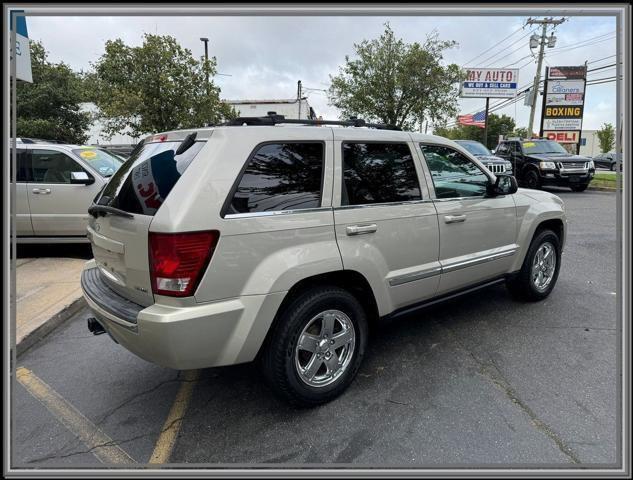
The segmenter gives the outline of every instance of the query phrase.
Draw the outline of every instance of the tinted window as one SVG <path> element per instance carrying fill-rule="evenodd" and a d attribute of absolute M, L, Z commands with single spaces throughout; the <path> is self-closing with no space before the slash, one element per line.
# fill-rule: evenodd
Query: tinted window
<path fill-rule="evenodd" d="M 508 150 L 508 144 L 506 143 L 502 143 L 496 148 L 495 153 L 495 155 L 505 155 L 509 153 Z"/>
<path fill-rule="evenodd" d="M 31 181 L 32 175 L 30 160 L 30 156 L 27 150 L 21 149 L 17 149 L 16 154 L 16 159 L 17 171 L 16 182 L 27 182 Z M 10 166 L 11 174 L 10 181 L 14 180 L 13 179 L 13 164 L 11 156 L 10 159 Z M 10 151 L 10 155 L 12 155 L 12 151 Z"/>
<path fill-rule="evenodd" d="M 396 143 L 344 143 L 343 148 L 343 179 L 341 205 L 354 205 L 421 200 L 420 188 L 410 149 L 406 144 Z"/>
<path fill-rule="evenodd" d="M 466 157 L 452 148 L 436 145 L 420 145 L 427 164 L 431 172 L 437 198 L 448 198 L 478 196 L 483 196 L 486 192 L 486 186 L 489 182 L 488 178 L 479 167 Z"/>
<path fill-rule="evenodd" d="M 67 155 L 59 151 L 35 149 L 31 151 L 32 173 L 32 182 L 37 183 L 65 183 L 70 184 L 71 172 L 87 172 L 73 159 Z"/>
<path fill-rule="evenodd" d="M 319 207 L 321 203 L 321 187 L 323 170 L 324 148 L 323 143 L 276 143 L 260 146 L 250 160 L 242 176 L 226 214 L 303 209 Z"/>
<path fill-rule="evenodd" d="M 167 196 L 196 155 L 204 147 L 205 142 L 196 142 L 182 154 L 174 155 L 181 142 L 156 142 L 154 143 L 141 143 L 134 150 L 129 158 L 114 174 L 104 189 L 97 203 L 110 206 L 132 213 L 148 215 L 154 215 L 165 200 Z"/>

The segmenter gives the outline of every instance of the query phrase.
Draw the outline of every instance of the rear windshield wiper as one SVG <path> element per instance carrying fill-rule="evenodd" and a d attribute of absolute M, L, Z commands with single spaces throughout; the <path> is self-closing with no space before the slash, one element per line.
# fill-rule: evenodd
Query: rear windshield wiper
<path fill-rule="evenodd" d="M 92 204 L 88 209 L 88 213 L 95 218 L 99 216 L 105 216 L 106 214 L 110 214 L 127 218 L 133 218 L 133 215 L 117 208 L 105 205 L 100 205 Z"/>
<path fill-rule="evenodd" d="M 179 155 L 183 153 L 187 150 L 193 145 L 194 145 L 196 137 L 197 137 L 197 132 L 194 132 L 186 136 L 185 138 L 176 150 L 175 155 Z"/>

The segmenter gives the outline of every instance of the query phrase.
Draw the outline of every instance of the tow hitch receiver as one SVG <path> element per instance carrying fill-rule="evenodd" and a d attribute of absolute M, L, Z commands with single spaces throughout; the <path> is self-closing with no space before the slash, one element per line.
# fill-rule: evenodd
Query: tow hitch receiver
<path fill-rule="evenodd" d="M 93 317 L 87 319 L 88 330 L 94 334 L 94 335 L 98 335 L 102 334 L 106 332 L 103 326 Z"/>

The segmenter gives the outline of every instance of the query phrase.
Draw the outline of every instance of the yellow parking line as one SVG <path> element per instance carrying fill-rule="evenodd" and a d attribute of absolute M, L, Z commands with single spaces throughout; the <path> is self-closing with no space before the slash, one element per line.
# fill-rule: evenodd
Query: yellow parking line
<path fill-rule="evenodd" d="M 16 371 L 17 379 L 27 390 L 30 394 L 43 404 L 65 427 L 80 439 L 101 462 L 106 463 L 124 464 L 137 463 L 134 459 L 122 449 L 106 434 L 47 384 L 26 368 L 20 366 Z"/>
<path fill-rule="evenodd" d="M 182 422 L 190 401 L 195 384 L 199 377 L 200 370 L 189 370 L 185 372 L 183 384 L 182 383 L 162 429 L 149 462 L 151 464 L 163 464 L 168 462 L 175 444 Z"/>

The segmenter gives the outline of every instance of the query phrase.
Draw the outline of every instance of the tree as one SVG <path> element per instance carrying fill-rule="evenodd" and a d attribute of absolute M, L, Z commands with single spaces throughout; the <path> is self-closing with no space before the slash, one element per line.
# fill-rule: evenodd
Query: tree
<path fill-rule="evenodd" d="M 37 41 L 30 41 L 30 52 L 33 83 L 17 81 L 16 96 L 17 117 L 16 128 L 18 137 L 30 137 L 61 141 L 67 143 L 76 143 L 81 144 L 87 140 L 86 132 L 91 123 L 91 119 L 88 113 L 80 111 L 79 105 L 82 101 L 81 81 L 78 75 L 71 70 L 69 66 L 63 63 L 54 64 L 47 60 L 47 53 L 42 43 Z"/>
<path fill-rule="evenodd" d="M 493 113 L 488 115 L 488 128 L 487 141 L 484 142 L 484 128 L 469 125 L 467 126 L 458 124 L 450 128 L 442 125 L 435 127 L 434 134 L 451 139 L 466 139 L 475 140 L 485 144 L 490 149 L 496 147 L 499 135 L 509 136 L 515 130 L 515 123 L 512 118 L 504 114 L 500 116 Z"/>
<path fill-rule="evenodd" d="M 86 96 L 92 99 L 99 109 L 105 133 L 111 136 L 116 133 L 125 132 L 136 138 L 144 134 L 175 129 L 199 127 L 208 124 L 214 124 L 237 115 L 231 107 L 220 100 L 220 90 L 211 79 L 207 82 L 207 70 L 210 78 L 216 74 L 216 58 L 199 61 L 193 57 L 191 51 L 180 46 L 174 37 L 146 34 L 140 47 L 130 47 L 119 39 L 106 42 L 105 52 L 93 66 L 95 71 L 85 75 Z"/>
<path fill-rule="evenodd" d="M 456 64 L 441 66 L 442 51 L 457 46 L 456 42 L 439 40 L 437 32 L 433 32 L 422 45 L 418 43 L 406 44 L 395 36 L 390 26 L 386 23 L 384 33 L 377 39 L 363 41 L 354 45 L 357 59 L 350 60 L 349 56 L 345 56 L 345 65 L 339 68 L 339 75 L 330 76 L 331 84 L 328 93 L 330 104 L 341 110 L 343 119 L 355 116 L 371 121 L 395 125 L 407 129 L 413 129 L 427 119 L 435 122 L 455 115 L 457 111 L 458 85 L 464 74 Z"/>
<path fill-rule="evenodd" d="M 615 131 L 613 125 L 610 123 L 605 123 L 600 130 L 597 131 L 598 140 L 600 145 L 601 153 L 606 153 L 611 151 L 614 145 L 615 141 Z"/>
<path fill-rule="evenodd" d="M 512 136 L 521 138 L 528 139 L 532 137 L 533 136 L 528 133 L 528 131 L 527 127 L 522 127 L 518 128 L 515 128 L 514 131 L 508 136 Z"/>

